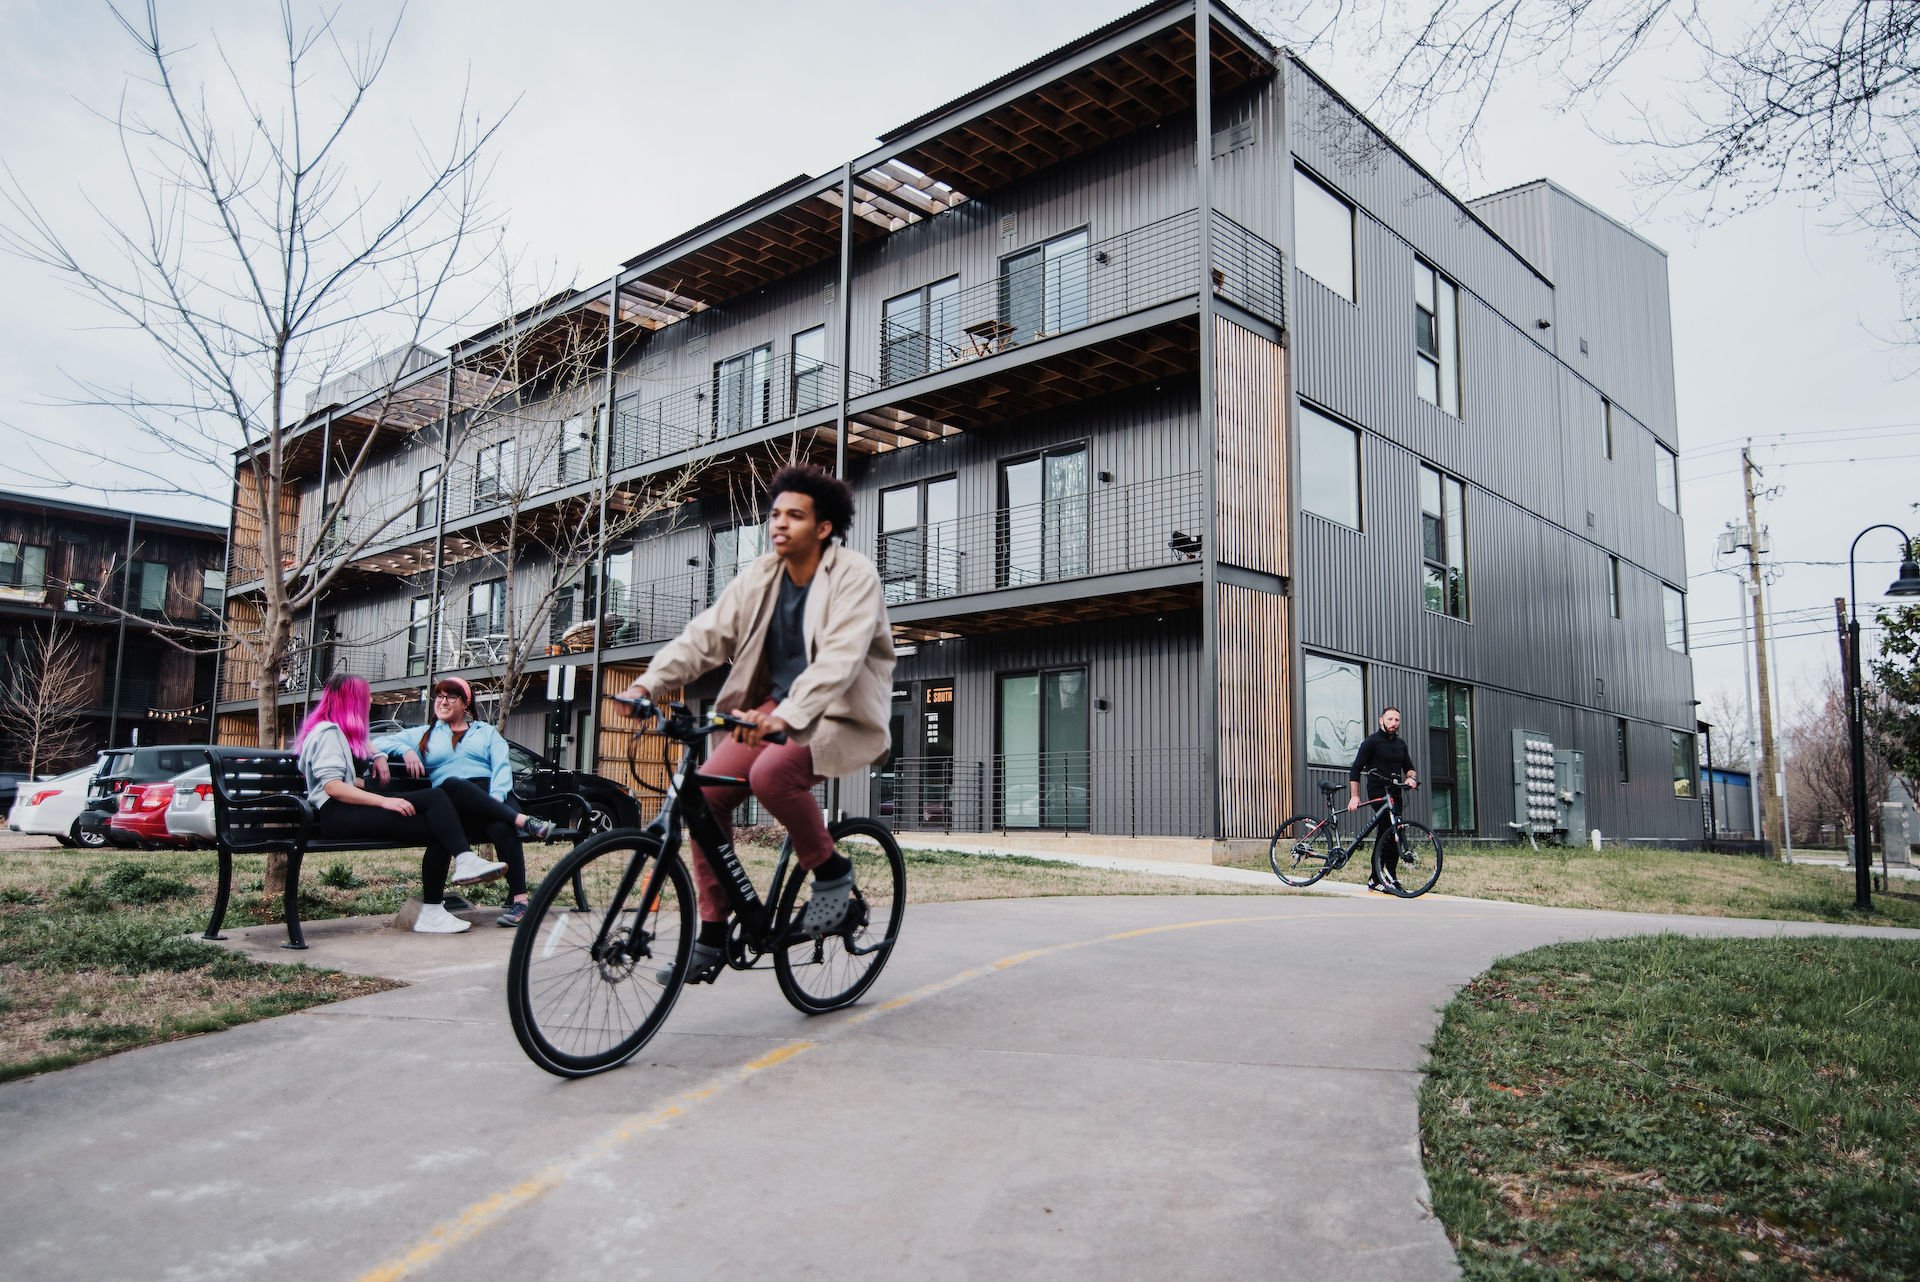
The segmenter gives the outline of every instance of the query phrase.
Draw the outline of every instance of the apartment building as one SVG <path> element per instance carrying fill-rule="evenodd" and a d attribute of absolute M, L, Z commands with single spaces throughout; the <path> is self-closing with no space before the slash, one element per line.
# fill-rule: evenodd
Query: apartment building
<path fill-rule="evenodd" d="M 16 688 L 39 700 L 38 717 L 15 699 L 0 707 L 0 769 L 25 770 L 30 759 L 40 775 L 86 762 L 108 745 L 206 742 L 212 732 L 215 661 L 212 627 L 222 611 L 226 530 L 218 526 L 142 515 L 20 494 L 0 493 L 0 689 Z M 36 752 L 35 734 L 48 736 Z"/>
<path fill-rule="evenodd" d="M 602 694 L 618 689 L 763 546 L 755 483 L 784 458 L 809 458 L 848 477 L 860 500 L 851 542 L 880 566 L 899 646 L 892 759 L 836 786 L 836 804 L 911 828 L 1180 838 L 1195 856 L 1265 836 L 1343 770 L 1382 705 L 1400 706 L 1428 782 L 1411 812 L 1446 833 L 1506 838 L 1512 826 L 1654 838 L 1698 835 L 1670 326 L 1663 252 L 1546 180 L 1469 203 L 1444 190 L 1309 69 L 1220 3 L 1154 3 L 895 129 L 832 174 L 799 177 L 629 260 L 608 280 L 511 319 L 445 353 L 403 352 L 363 388 L 323 393 L 303 428 L 299 478 L 277 513 L 292 574 L 310 550 L 342 568 L 304 625 L 279 693 L 288 722 L 328 669 L 360 670 L 397 714 L 416 715 L 427 678 L 450 671 L 517 695 L 507 734 L 619 777 L 626 769 L 628 735 Z M 264 513 L 240 485 L 233 610 L 246 611 Z M 221 693 L 225 733 L 251 734 L 247 673 L 235 664 Z M 372 467 L 344 466 L 374 431 Z"/>

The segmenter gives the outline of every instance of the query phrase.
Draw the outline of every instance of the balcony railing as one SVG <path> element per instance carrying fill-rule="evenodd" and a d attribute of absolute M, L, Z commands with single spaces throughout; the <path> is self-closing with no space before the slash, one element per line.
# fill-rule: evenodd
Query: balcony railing
<path fill-rule="evenodd" d="M 707 576 L 702 569 L 690 568 L 681 573 L 629 585 L 609 585 L 607 597 L 607 646 L 665 641 L 677 636 L 686 623 L 707 604 Z"/>
<path fill-rule="evenodd" d="M 1227 216 L 1215 210 L 1212 254 L 1213 262 L 1212 281 L 1216 293 L 1278 326 L 1285 326 L 1284 293 L 1284 257 L 1281 250 Z"/>
<path fill-rule="evenodd" d="M 617 471 L 833 405 L 839 399 L 842 371 L 837 365 L 768 354 L 763 357 L 735 357 L 717 363 L 711 380 L 652 400 L 633 393 L 615 402 L 611 463 Z M 853 373 L 848 390 L 854 396 L 872 389 L 872 379 Z"/>
<path fill-rule="evenodd" d="M 1196 472 L 1127 485 L 1098 485 L 1093 491 L 878 535 L 877 561 L 888 603 L 899 604 L 1187 563 L 1199 558 L 1204 524 L 1202 479 Z"/>
<path fill-rule="evenodd" d="M 891 386 L 960 362 L 988 356 L 1121 316 L 1195 291 L 1198 286 L 1197 211 L 1190 210 L 956 291 L 930 300 L 911 320 L 881 320 L 879 386 Z"/>
<path fill-rule="evenodd" d="M 449 517 L 458 518 L 498 509 L 524 508 L 546 495 L 588 481 L 598 474 L 598 443 L 581 437 L 571 448 L 559 448 L 550 433 L 532 431 L 515 440 L 516 452 L 512 458 L 496 455 L 484 463 L 476 461 L 456 467 L 450 479 L 445 499 Z M 535 457 L 536 448 L 547 452 L 545 457 Z"/>
<path fill-rule="evenodd" d="M 1197 748 L 1142 748 L 1114 750 L 1005 754 L 979 759 L 907 758 L 872 772 L 874 813 L 898 829 L 973 832 L 998 831 L 1086 831 L 1100 834 L 1203 836 L 1207 827 L 1209 789 L 1204 752 Z"/>
<path fill-rule="evenodd" d="M 316 696 L 330 676 L 345 673 L 359 676 L 371 682 L 399 675 L 383 650 L 342 640 L 337 640 L 310 647 L 297 638 L 281 665 L 279 687 L 282 693 L 300 693 L 310 689 Z"/>

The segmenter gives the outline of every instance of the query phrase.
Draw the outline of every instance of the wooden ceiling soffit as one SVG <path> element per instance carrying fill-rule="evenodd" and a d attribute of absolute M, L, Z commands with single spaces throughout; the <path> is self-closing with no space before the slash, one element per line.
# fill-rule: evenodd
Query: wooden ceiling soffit
<path fill-rule="evenodd" d="M 714 306 L 838 257 L 841 237 L 836 192 L 833 201 L 819 195 L 785 206 L 718 240 L 696 248 L 630 283 L 677 299 L 696 300 L 704 306 Z M 884 234 L 884 229 L 864 219 L 855 224 L 855 241 L 863 242 Z"/>
<path fill-rule="evenodd" d="M 852 416 L 848 424 L 849 449 L 855 453 L 876 454 L 961 434 L 961 427 L 912 413 L 902 407 L 889 406 Z"/>
<path fill-rule="evenodd" d="M 952 429 L 975 430 L 999 421 L 1146 385 L 1191 372 L 1197 364 L 1197 327 L 1191 320 L 1130 334 L 982 376 L 948 388 L 901 400 L 891 407 L 895 413 Z"/>
<path fill-rule="evenodd" d="M 1194 46 L 1191 28 L 1183 24 L 1163 31 L 1039 87 L 991 111 L 958 124 L 937 137 L 901 153 L 897 159 L 934 180 L 978 196 L 1173 115 L 1192 110 Z M 1214 24 L 1212 86 L 1215 95 L 1225 94 L 1271 72 L 1269 63 Z"/>
<path fill-rule="evenodd" d="M 895 640 L 914 642 L 933 640 L 946 636 L 973 636 L 1090 622 L 1114 618 L 1181 611 L 1198 606 L 1202 597 L 1197 584 L 1105 595 L 1095 595 L 1009 609 L 971 611 L 894 626 Z"/>

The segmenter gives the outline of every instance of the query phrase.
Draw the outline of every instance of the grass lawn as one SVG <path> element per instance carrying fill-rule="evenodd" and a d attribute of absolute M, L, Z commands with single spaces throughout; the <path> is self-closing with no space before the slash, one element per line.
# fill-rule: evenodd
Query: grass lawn
<path fill-rule="evenodd" d="M 1444 846 L 1444 868 L 1434 892 L 1558 907 L 1891 926 L 1920 927 L 1920 882 L 1893 881 L 1893 892 L 1875 892 L 1872 912 L 1863 915 L 1853 910 L 1854 886 L 1851 869 L 1805 864 L 1789 865 L 1761 857 L 1632 847 L 1527 849 L 1520 847 Z M 1361 851 L 1330 881 L 1364 884 L 1370 866 L 1366 851 Z M 1264 853 L 1235 860 L 1240 866 L 1271 870 Z"/>
<path fill-rule="evenodd" d="M 187 936 L 204 930 L 217 876 L 217 860 L 210 852 L 0 850 L 0 1081 L 55 1069 L 136 1046 L 154 1044 L 396 986 L 389 981 L 288 964 L 263 966 Z M 913 902 L 1056 895 L 1278 893 L 1283 890 L 1106 871 L 1025 859 L 908 852 L 908 893 Z M 419 853 L 392 851 L 310 859 L 302 877 L 302 917 L 307 920 L 393 913 L 418 889 Z M 265 857 L 238 858 L 228 928 L 281 921 L 279 899 L 262 893 Z M 763 886 L 773 864 L 773 850 L 744 844 L 745 860 Z M 537 879 L 566 850 L 563 846 L 530 847 L 530 875 Z M 502 904 L 505 888 L 498 883 L 464 891 L 477 904 Z"/>
<path fill-rule="evenodd" d="M 1920 943 L 1850 939 L 1707 940 L 1661 935 L 1609 942 L 1556 945 L 1501 962 L 1462 991 L 1442 1017 L 1421 1099 L 1422 1141 L 1435 1210 L 1458 1249 L 1466 1279 L 1911 1279 L 1920 1276 L 1920 1063 L 1912 1049 L 1920 1023 Z"/>

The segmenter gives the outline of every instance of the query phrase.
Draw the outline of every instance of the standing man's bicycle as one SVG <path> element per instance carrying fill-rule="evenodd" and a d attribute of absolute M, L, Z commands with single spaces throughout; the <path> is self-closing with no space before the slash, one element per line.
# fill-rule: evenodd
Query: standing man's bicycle
<path fill-rule="evenodd" d="M 694 889 L 680 850 L 684 834 L 712 855 L 733 914 L 723 962 L 734 970 L 758 969 L 768 959 L 788 1002 L 809 1015 L 839 1009 L 857 1000 L 876 980 L 898 939 L 906 898 L 904 858 L 890 830 L 875 820 L 854 817 L 829 825 L 834 851 L 852 863 L 855 890 L 837 922 L 811 921 L 800 895 L 806 879 L 785 843 L 764 896 L 758 893 L 702 792 L 705 787 L 743 787 L 744 780 L 700 774 L 708 735 L 755 724 L 727 714 L 697 716 L 684 706 L 625 701 L 640 719 L 662 714 L 661 735 L 684 746 L 657 818 L 645 828 L 620 828 L 591 837 L 561 859 L 534 893 L 510 955 L 507 987 L 509 1019 L 523 1050 L 541 1067 L 560 1076 L 583 1076 L 613 1068 L 631 1058 L 660 1027 L 690 977 L 696 934 Z"/>
<path fill-rule="evenodd" d="M 1443 857 L 1439 839 L 1423 825 L 1399 817 L 1391 786 L 1400 784 L 1400 777 L 1369 770 L 1365 773 L 1390 787 L 1382 789 L 1385 795 L 1367 801 L 1376 808 L 1371 819 L 1349 843 L 1342 844 L 1340 796 L 1347 791 L 1347 785 L 1323 783 L 1318 785 L 1328 808 L 1324 818 L 1300 814 L 1281 823 L 1270 843 L 1270 862 L 1278 878 L 1289 886 L 1306 887 L 1343 868 L 1369 837 L 1377 834 L 1393 844 L 1398 856 L 1396 870 L 1379 880 L 1388 892 L 1407 899 L 1430 891 L 1440 875 Z"/>

